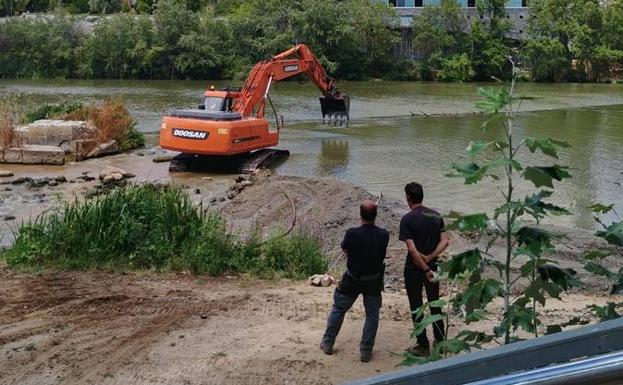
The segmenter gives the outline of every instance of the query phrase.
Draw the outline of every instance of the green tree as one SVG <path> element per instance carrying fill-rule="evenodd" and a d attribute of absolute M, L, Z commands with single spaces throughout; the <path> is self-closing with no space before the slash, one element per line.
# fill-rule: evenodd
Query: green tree
<path fill-rule="evenodd" d="M 471 60 L 467 55 L 469 43 L 466 31 L 468 24 L 458 3 L 454 0 L 442 0 L 439 5 L 428 5 L 423 8 L 421 13 L 413 18 L 413 42 L 414 48 L 421 57 L 420 61 L 421 75 L 422 79 L 430 79 L 435 78 L 435 72 L 440 70 L 439 79 L 449 81 L 469 81 L 474 75 Z"/>
<path fill-rule="evenodd" d="M 519 137 L 515 125 L 521 99 L 515 95 L 516 79 L 519 73 L 511 60 L 512 80 L 510 87 L 479 89 L 482 98 L 476 105 L 489 115 L 482 128 L 499 132 L 504 139 L 489 141 L 474 140 L 466 147 L 469 163 L 452 165 L 453 171 L 447 176 L 462 178 L 466 184 L 474 184 L 489 176 L 500 183 L 497 187 L 503 203 L 495 209 L 492 217 L 488 213 L 464 214 L 455 213 L 451 215 L 454 220 L 450 227 L 463 232 L 477 232 L 484 235 L 491 223 L 494 229 L 485 249 L 478 248 L 461 252 L 442 265 L 442 277 L 459 289 L 451 293 L 449 301 L 440 301 L 436 306 L 448 305 L 448 313 L 453 310 L 467 324 L 486 318 L 488 312 L 487 308 L 497 297 L 503 300 L 501 321 L 490 334 L 465 329 L 455 337 L 436 345 L 430 356 L 423 359 L 407 356 L 406 363 L 439 359 L 445 353 L 456 353 L 498 338 L 507 344 L 520 339 L 515 333 L 519 328 L 537 337 L 544 328 L 548 333 L 560 329 L 560 325 L 543 325 L 538 315 L 538 307 L 545 305 L 547 297 L 559 298 L 561 292 L 575 283 L 572 271 L 559 268 L 555 262 L 546 257 L 554 251 L 551 234 L 537 225 L 545 216 L 569 214 L 567 210 L 545 201 L 553 194 L 554 182 L 570 177 L 566 166 L 557 165 L 535 165 L 521 161 L 520 152 L 526 155 L 537 152 L 557 160 L 559 148 L 569 147 L 566 143 L 552 138 Z M 521 182 L 534 185 L 538 191 L 519 198 L 516 192 Z M 503 255 L 495 255 L 490 249 L 499 239 L 504 242 Z M 483 275 L 488 266 L 497 272 L 496 279 Z M 431 323 L 432 315 L 416 325 L 416 330 Z M 526 217 L 536 220 L 537 226 L 529 226 L 521 220 Z M 518 282 L 523 282 L 523 288 L 518 288 Z"/>
<path fill-rule="evenodd" d="M 545 38 L 543 39 L 533 39 L 526 42 L 525 47 L 525 54 L 532 78 L 537 81 L 559 81 L 564 79 L 569 68 L 570 61 L 566 58 L 565 47 L 561 44 L 559 40 Z"/>

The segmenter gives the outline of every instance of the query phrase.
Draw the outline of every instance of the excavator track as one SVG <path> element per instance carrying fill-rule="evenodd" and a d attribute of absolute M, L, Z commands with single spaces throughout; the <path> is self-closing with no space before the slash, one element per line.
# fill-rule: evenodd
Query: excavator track
<path fill-rule="evenodd" d="M 240 155 L 228 156 L 212 156 L 187 154 L 183 153 L 178 155 L 171 160 L 169 167 L 169 172 L 179 172 L 204 171 L 224 173 L 252 173 L 261 168 L 269 168 L 274 166 L 285 160 L 289 156 L 290 152 L 286 150 L 276 149 L 263 149 L 250 153 Z"/>
<path fill-rule="evenodd" d="M 249 158 L 240 165 L 238 169 L 240 173 L 252 173 L 258 169 L 263 168 L 268 168 L 286 159 L 290 153 L 288 150 L 271 149 L 262 149 L 252 153 Z"/>

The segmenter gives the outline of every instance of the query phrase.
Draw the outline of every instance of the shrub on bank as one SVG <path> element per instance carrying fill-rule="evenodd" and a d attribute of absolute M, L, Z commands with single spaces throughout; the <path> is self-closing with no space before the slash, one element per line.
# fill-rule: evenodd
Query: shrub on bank
<path fill-rule="evenodd" d="M 228 232 L 224 222 L 218 215 L 193 205 L 186 194 L 175 188 L 158 188 L 152 185 L 142 185 L 118 189 L 104 196 L 91 200 L 68 203 L 61 210 L 40 215 L 33 222 L 24 224 L 16 231 L 14 244 L 3 253 L 8 265 L 17 268 L 89 269 L 106 268 L 125 270 L 185 271 L 215 275 L 226 273 L 249 273 L 261 276 L 278 276 L 298 278 L 325 271 L 327 264 L 317 241 L 304 234 L 269 239 L 264 248 L 256 235 L 244 240 Z"/>

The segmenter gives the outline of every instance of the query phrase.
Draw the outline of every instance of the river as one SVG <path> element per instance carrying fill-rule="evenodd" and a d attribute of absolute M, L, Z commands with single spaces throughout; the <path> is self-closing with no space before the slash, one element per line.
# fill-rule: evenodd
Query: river
<path fill-rule="evenodd" d="M 329 127 L 321 123 L 317 90 L 309 83 L 286 82 L 276 85 L 271 94 L 279 114 L 284 116 L 286 127 L 282 131 L 280 147 L 292 151 L 289 160 L 277 168 L 278 172 L 291 175 L 336 177 L 361 186 L 376 194 L 382 191 L 387 196 L 403 200 L 402 186 L 408 181 L 415 180 L 424 184 L 426 204 L 445 211 L 454 210 L 464 212 L 489 211 L 502 199 L 493 180 L 487 180 L 477 185 L 465 185 L 459 180 L 445 177 L 451 163 L 465 161 L 465 149 L 470 140 L 501 138 L 499 130 L 493 129 L 484 134 L 479 128 L 485 117 L 476 114 L 477 88 L 484 85 L 372 81 L 340 83 L 340 88 L 351 96 L 351 121 L 349 127 Z M 569 142 L 571 148 L 562 150 L 556 163 L 570 166 L 573 178 L 559 184 L 552 201 L 569 208 L 574 215 L 549 219 L 550 223 L 593 230 L 595 224 L 588 206 L 593 202 L 615 203 L 619 213 L 623 213 L 623 84 L 547 84 L 519 83 L 518 94 L 529 97 L 522 105 L 522 112 L 517 122 L 516 135 L 549 136 Z M 0 81 L 0 97 L 12 95 L 25 103 L 57 102 L 64 99 L 94 101 L 109 97 L 119 98 L 127 104 L 141 131 L 149 134 L 154 144 L 162 115 L 169 109 L 196 106 L 203 89 L 212 84 L 218 87 L 230 85 L 224 82 L 158 81 L 57 81 L 21 80 L 17 81 Z M 552 161 L 541 156 L 521 153 L 521 157 L 538 166 Z M 534 190 L 525 182 L 517 192 L 523 194 Z"/>

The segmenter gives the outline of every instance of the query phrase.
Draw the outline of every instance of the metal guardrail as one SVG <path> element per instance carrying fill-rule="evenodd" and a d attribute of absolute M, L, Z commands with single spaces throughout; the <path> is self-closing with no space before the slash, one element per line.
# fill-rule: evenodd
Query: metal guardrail
<path fill-rule="evenodd" d="M 553 365 L 621 350 L 623 350 L 623 318 L 613 320 L 541 337 L 495 348 L 462 355 L 431 363 L 392 372 L 351 382 L 350 385 L 405 385 L 409 384 L 426 385 L 461 385 L 508 375 L 513 373 L 524 372 Z M 556 382 L 531 382 L 535 384 L 560 384 Z M 572 384 L 568 381 L 564 384 Z"/>
<path fill-rule="evenodd" d="M 580 385 L 617 385 L 623 383 L 623 352 L 616 352 L 587 359 L 514 374 L 470 383 L 468 385 Z"/>

